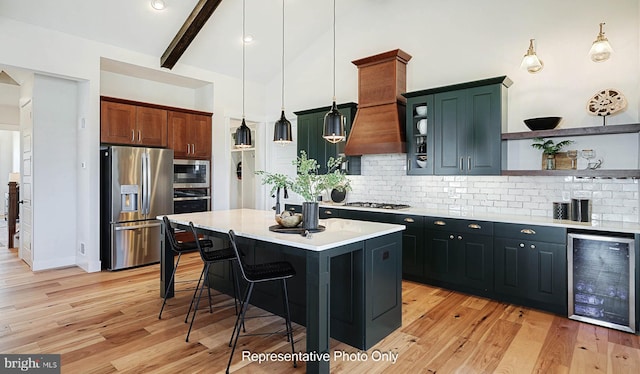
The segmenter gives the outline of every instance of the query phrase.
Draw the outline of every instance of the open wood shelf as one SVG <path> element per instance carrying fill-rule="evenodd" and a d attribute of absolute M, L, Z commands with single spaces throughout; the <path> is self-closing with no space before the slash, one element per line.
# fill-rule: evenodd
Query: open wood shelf
<path fill-rule="evenodd" d="M 640 123 L 638 124 L 616 125 L 605 126 L 589 127 L 562 129 L 557 129 L 536 131 L 532 131 L 509 133 L 503 133 L 501 137 L 502 140 L 516 140 L 523 139 L 544 138 L 561 137 L 595 135 L 616 134 L 629 133 L 636 133 L 640 132 Z"/>
<path fill-rule="evenodd" d="M 627 178 L 640 179 L 640 170 L 636 169 L 596 170 L 574 170 L 571 169 L 567 170 L 502 170 L 501 174 L 507 176 L 571 176 L 583 178 L 611 178 L 622 179 Z"/>

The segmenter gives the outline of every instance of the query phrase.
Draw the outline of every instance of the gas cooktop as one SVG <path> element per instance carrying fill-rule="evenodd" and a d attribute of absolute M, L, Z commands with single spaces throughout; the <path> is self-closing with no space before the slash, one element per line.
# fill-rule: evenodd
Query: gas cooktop
<path fill-rule="evenodd" d="M 344 204 L 345 206 L 360 207 L 374 208 L 383 209 L 391 209 L 393 210 L 409 208 L 411 207 L 409 205 L 401 204 L 383 203 L 365 202 L 352 202 Z"/>

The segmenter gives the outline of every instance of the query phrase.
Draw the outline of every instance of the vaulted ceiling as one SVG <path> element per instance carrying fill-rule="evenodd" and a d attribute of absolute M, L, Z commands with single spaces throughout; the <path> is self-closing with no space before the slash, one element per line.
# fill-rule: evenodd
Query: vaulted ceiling
<path fill-rule="evenodd" d="M 165 0 L 167 7 L 161 11 L 152 10 L 149 0 L 19 0 L 0 0 L 0 15 L 19 21 L 136 51 L 158 57 L 158 68 L 161 56 L 199 0 Z M 237 77 L 241 77 L 242 42 L 242 0 L 223 0 L 178 62 Z M 246 0 L 246 34 L 254 36 L 254 42 L 246 47 L 246 79 L 267 83 L 281 70 L 282 26 L 282 0 Z M 332 21 L 332 0 L 285 0 L 285 50 L 286 60 L 291 61 L 306 48 L 311 41 L 330 30 Z M 340 18 L 351 5 L 344 1 L 337 5 Z"/>

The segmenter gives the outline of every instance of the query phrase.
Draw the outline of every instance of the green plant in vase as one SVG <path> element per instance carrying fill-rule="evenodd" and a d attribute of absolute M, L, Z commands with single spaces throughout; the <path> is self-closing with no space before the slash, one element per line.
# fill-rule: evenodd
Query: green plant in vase
<path fill-rule="evenodd" d="M 262 175 L 262 184 L 272 185 L 271 194 L 279 188 L 287 188 L 302 197 L 304 201 L 302 205 L 303 209 L 303 227 L 306 229 L 317 229 L 319 213 L 318 197 L 325 191 L 336 189 L 342 191 L 347 191 L 351 190 L 350 181 L 341 170 L 342 159 L 330 157 L 327 163 L 327 168 L 328 172 L 325 174 L 319 174 L 319 163 L 314 159 L 308 158 L 305 151 L 300 151 L 300 155 L 292 162 L 296 166 L 297 172 L 295 179 L 279 173 L 270 173 L 263 171 L 257 171 L 256 174 Z"/>
<path fill-rule="evenodd" d="M 544 164 L 546 170 L 555 170 L 555 155 L 560 152 L 562 148 L 574 142 L 570 140 L 566 140 L 556 143 L 555 144 L 553 140 L 541 138 L 534 138 L 534 142 L 531 146 L 542 151 L 545 156 L 545 160 Z"/>

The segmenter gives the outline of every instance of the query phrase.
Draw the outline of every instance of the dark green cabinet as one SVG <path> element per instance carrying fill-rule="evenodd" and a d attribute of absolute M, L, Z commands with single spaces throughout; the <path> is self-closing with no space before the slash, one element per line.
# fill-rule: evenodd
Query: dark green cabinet
<path fill-rule="evenodd" d="M 427 217 L 425 232 L 425 277 L 452 286 L 465 290 L 472 289 L 484 292 L 491 292 L 493 288 L 493 223 L 453 219 Z"/>
<path fill-rule="evenodd" d="M 298 156 L 302 149 L 306 152 L 308 157 L 316 160 L 320 167 L 320 173 L 327 173 L 327 162 L 330 157 L 336 158 L 340 156 L 344 156 L 344 147 L 346 142 L 335 143 L 331 143 L 322 138 L 324 122 L 324 117 L 331 107 L 323 107 L 307 110 L 294 112 L 297 117 L 297 132 Z M 347 103 L 338 105 L 339 112 L 344 116 L 345 126 L 345 131 L 348 138 L 350 130 L 357 108 L 357 104 L 353 103 Z M 360 156 L 347 156 L 343 165 L 347 174 L 355 175 L 360 174 Z"/>
<path fill-rule="evenodd" d="M 405 225 L 406 229 L 402 233 L 402 267 L 403 279 L 418 281 L 422 281 L 424 277 L 424 217 L 415 215 L 397 215 L 394 223 Z"/>
<path fill-rule="evenodd" d="M 430 89 L 403 94 L 407 99 L 407 174 L 459 175 L 499 175 L 506 155 L 502 150 L 501 134 L 506 131 L 507 99 L 507 89 L 512 83 L 508 77 L 504 76 L 489 79 Z M 426 130 L 420 132 L 420 120 L 426 120 Z M 427 106 L 426 114 L 420 115 L 417 108 Z"/>
<path fill-rule="evenodd" d="M 509 301 L 546 310 L 557 313 L 567 313 L 567 270 L 566 247 L 566 229 L 547 227 L 497 223 L 496 232 L 501 233 L 494 239 L 495 257 L 495 292 L 507 297 Z"/>

